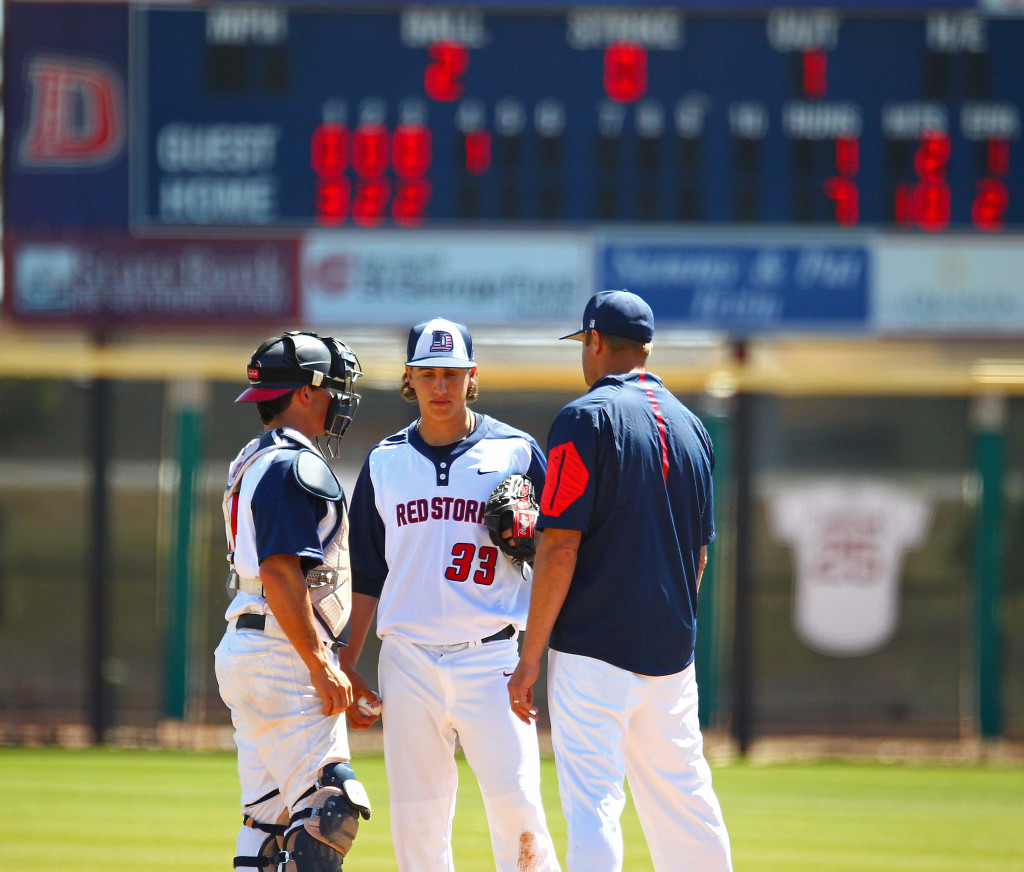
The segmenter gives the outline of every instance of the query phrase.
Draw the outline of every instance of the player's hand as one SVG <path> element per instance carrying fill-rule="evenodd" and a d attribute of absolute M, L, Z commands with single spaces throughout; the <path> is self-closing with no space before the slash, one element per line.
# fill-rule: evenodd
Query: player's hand
<path fill-rule="evenodd" d="M 353 702 L 346 710 L 346 715 L 349 725 L 356 730 L 366 729 L 373 725 L 380 718 L 380 714 L 368 714 L 360 709 L 358 702 L 364 698 L 375 706 L 381 705 L 382 701 L 379 695 L 373 690 L 369 686 L 358 672 L 354 669 L 345 669 L 346 673 L 350 679 L 353 691 Z"/>
<path fill-rule="evenodd" d="M 508 682 L 509 701 L 513 713 L 526 724 L 530 724 L 538 719 L 539 711 L 533 704 L 533 686 L 539 675 L 539 663 L 535 664 L 521 659 Z"/>
<path fill-rule="evenodd" d="M 351 682 L 347 675 L 336 665 L 328 660 L 320 669 L 311 670 L 311 682 L 322 703 L 324 715 L 339 715 L 345 712 L 353 702 L 353 690 Z"/>

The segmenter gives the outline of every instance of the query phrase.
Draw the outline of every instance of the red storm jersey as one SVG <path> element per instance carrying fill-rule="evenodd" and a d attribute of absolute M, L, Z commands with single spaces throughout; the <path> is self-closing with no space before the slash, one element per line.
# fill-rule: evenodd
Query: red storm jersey
<path fill-rule="evenodd" d="M 544 488 L 545 460 L 537 442 L 527 434 L 484 415 L 477 415 L 477 426 L 467 438 L 450 446 L 433 447 L 424 443 L 413 424 L 376 445 L 367 456 L 354 489 L 350 509 L 350 546 L 355 592 L 378 597 L 377 632 L 380 637 L 393 633 L 415 643 L 437 645 L 455 644 L 484 638 L 511 624 L 521 630 L 525 625 L 529 602 L 529 586 L 519 568 L 492 544 L 483 517 L 490 492 L 510 473 L 529 475 L 538 493 Z"/>

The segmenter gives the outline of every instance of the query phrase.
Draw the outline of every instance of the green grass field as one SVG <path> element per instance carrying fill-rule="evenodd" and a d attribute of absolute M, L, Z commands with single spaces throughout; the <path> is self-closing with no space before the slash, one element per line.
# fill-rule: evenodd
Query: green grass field
<path fill-rule="evenodd" d="M 820 762 L 762 765 L 735 763 L 715 767 L 715 782 L 731 832 L 736 872 L 1024 872 L 1024 767 L 1004 767 Z M 103 749 L 76 750 L 0 747 L 0 840 L 6 869 L 30 872 L 225 872 L 229 871 L 238 822 L 236 773 L 232 754 Z M 382 756 L 361 756 L 355 765 L 376 806 L 372 821 L 364 823 L 345 869 L 385 872 L 396 869 L 390 846 L 386 787 Z M 472 774 L 463 763 L 455 837 L 458 872 L 493 870 L 482 804 Z M 626 872 L 652 869 L 632 805 L 625 812 Z M 553 760 L 544 759 L 545 804 L 559 854 L 564 857 L 565 829 L 558 802 Z"/>

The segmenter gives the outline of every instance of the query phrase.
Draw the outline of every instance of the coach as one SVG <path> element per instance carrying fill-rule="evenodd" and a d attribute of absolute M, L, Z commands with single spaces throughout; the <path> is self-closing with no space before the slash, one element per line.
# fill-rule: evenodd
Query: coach
<path fill-rule="evenodd" d="M 693 661 L 697 599 L 708 544 L 714 538 L 712 485 L 713 447 L 702 423 L 645 369 L 653 338 L 653 313 L 645 301 L 628 291 L 604 291 L 590 298 L 580 330 L 563 338 L 582 340 L 582 369 L 589 391 L 559 412 L 548 438 L 548 472 L 537 526 L 544 529 L 538 549 L 528 621 L 520 661 L 508 684 L 511 709 L 526 723 L 537 718 L 532 688 L 538 676 L 542 654 L 550 638 L 548 693 L 561 799 L 568 826 L 567 868 L 572 872 L 615 872 L 622 869 L 623 847 L 620 819 L 625 802 L 624 781 L 627 777 L 656 871 L 721 872 L 732 870 L 729 838 L 704 755 Z"/>

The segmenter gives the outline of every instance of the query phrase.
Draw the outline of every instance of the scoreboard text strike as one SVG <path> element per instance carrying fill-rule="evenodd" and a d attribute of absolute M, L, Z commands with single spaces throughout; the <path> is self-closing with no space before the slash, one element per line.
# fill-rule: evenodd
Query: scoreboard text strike
<path fill-rule="evenodd" d="M 960 11 L 867 15 L 816 9 L 784 9 L 735 16 L 664 9 L 578 7 L 555 15 L 416 6 L 381 12 L 213 6 L 206 9 L 133 8 L 131 21 L 132 81 L 141 84 L 146 107 L 132 115 L 132 175 L 132 222 L 138 227 L 417 226 L 473 222 L 501 225 L 609 222 L 759 223 L 851 227 L 899 227 L 931 232 L 971 228 L 995 232 L 1024 225 L 1024 156 L 1020 146 L 1024 95 L 1024 20 Z"/>

